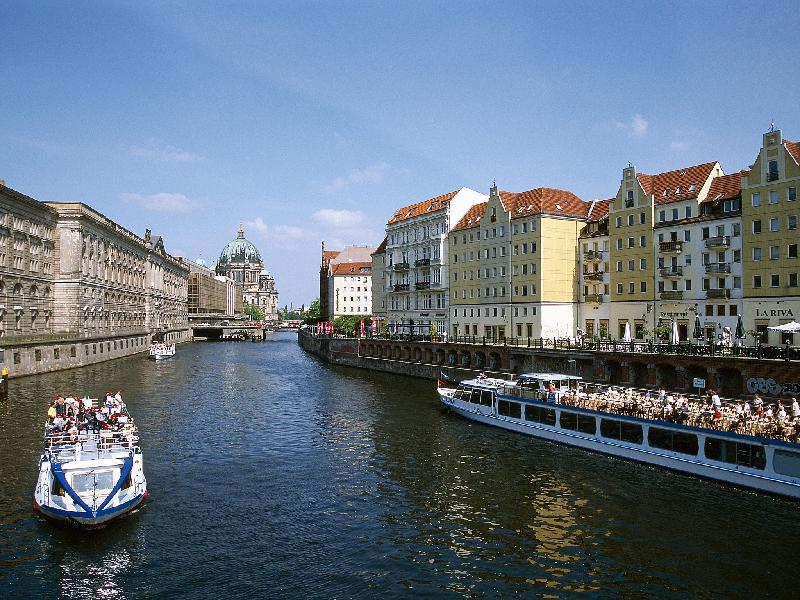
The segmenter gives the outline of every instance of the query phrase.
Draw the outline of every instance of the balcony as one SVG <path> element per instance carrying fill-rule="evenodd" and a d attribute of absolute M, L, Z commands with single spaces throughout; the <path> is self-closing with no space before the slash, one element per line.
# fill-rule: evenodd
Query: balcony
<path fill-rule="evenodd" d="M 584 272 L 583 277 L 585 281 L 602 281 L 604 273 L 599 271 L 595 272 Z"/>
<path fill-rule="evenodd" d="M 669 266 L 667 267 L 660 268 L 659 272 L 661 277 L 668 278 L 675 278 L 683 276 L 683 268 L 680 266 Z"/>
<path fill-rule="evenodd" d="M 708 248 L 726 248 L 730 247 L 731 240 L 730 236 L 714 236 L 716 237 L 711 237 L 705 240 L 705 246 Z"/>
<path fill-rule="evenodd" d="M 725 299 L 730 298 L 730 289 L 707 289 L 706 292 L 706 297 L 709 299 Z"/>
<path fill-rule="evenodd" d="M 704 265 L 706 273 L 730 273 L 731 269 L 729 263 L 708 263 Z"/>
<path fill-rule="evenodd" d="M 398 284 L 395 284 L 393 287 L 394 291 L 398 292 L 405 291 L 409 291 L 410 289 L 410 284 L 406 283 L 402 283 Z"/>
<path fill-rule="evenodd" d="M 402 263 L 397 263 L 392 266 L 392 267 L 394 271 L 398 271 L 409 270 L 410 266 L 408 262 L 400 262 Z"/>
<path fill-rule="evenodd" d="M 418 267 L 425 267 L 430 266 L 431 260 L 430 258 L 420 258 L 422 259 L 417 259 L 415 262 L 415 266 Z"/>
<path fill-rule="evenodd" d="M 603 260 L 603 252 L 596 250 L 586 250 L 583 254 L 585 261 L 590 262 L 598 262 Z"/>
<path fill-rule="evenodd" d="M 425 290 L 430 289 L 431 285 L 431 282 L 427 281 L 420 281 L 415 284 L 415 289 L 418 290 Z"/>
<path fill-rule="evenodd" d="M 603 295 L 601 294 L 587 294 L 584 299 L 586 303 L 601 303 L 605 300 L 603 300 Z"/>
<path fill-rule="evenodd" d="M 660 293 L 660 300 L 683 300 L 683 291 L 671 290 L 669 291 L 664 291 Z"/>
<path fill-rule="evenodd" d="M 678 253 L 682 252 L 682 246 L 683 242 L 678 240 L 671 240 L 667 241 L 659 242 L 659 251 L 665 253 Z"/>

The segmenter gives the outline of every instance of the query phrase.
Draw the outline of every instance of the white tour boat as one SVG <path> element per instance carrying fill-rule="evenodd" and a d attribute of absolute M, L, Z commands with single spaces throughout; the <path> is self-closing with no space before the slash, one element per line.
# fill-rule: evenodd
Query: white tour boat
<path fill-rule="evenodd" d="M 483 377 L 462 381 L 456 389 L 439 387 L 438 392 L 442 404 L 462 416 L 472 420 L 540 438 L 638 461 L 758 490 L 800 499 L 800 444 L 782 439 L 719 430 L 712 428 L 638 416 L 597 409 L 591 403 L 580 400 L 586 395 L 579 391 L 579 377 L 550 373 L 534 373 L 521 376 L 515 381 Z"/>
<path fill-rule="evenodd" d="M 175 344 L 155 343 L 151 345 L 149 353 L 149 358 L 155 360 L 162 360 L 174 357 L 176 352 Z"/>
<path fill-rule="evenodd" d="M 79 414 L 73 417 L 56 417 L 67 421 L 59 430 L 54 428 L 55 419 L 50 418 L 46 424 L 45 443 L 39 466 L 39 474 L 34 496 L 34 509 L 50 518 L 86 527 L 98 527 L 136 508 L 147 496 L 146 479 L 144 475 L 142 452 L 138 445 L 137 431 L 124 405 L 117 411 L 101 412 L 95 403 L 87 398 L 80 405 Z"/>

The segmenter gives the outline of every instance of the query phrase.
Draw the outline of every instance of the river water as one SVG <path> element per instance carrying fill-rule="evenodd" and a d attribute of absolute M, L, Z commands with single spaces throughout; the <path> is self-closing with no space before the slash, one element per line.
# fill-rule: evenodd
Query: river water
<path fill-rule="evenodd" d="M 796 596 L 800 507 L 792 502 L 557 445 L 469 422 L 439 408 L 433 382 L 326 365 L 299 349 L 295 334 L 278 333 L 263 343 L 201 343 L 180 345 L 176 359 L 155 364 L 140 355 L 71 371 L 12 380 L 10 400 L 0 406 L 0 597 L 91 598 L 181 597 L 204 598 L 251 597 L 317 598 L 536 595 L 563 597 L 584 591 L 596 596 Z M 100 395 L 119 388 L 139 426 L 151 499 L 139 511 L 99 531 L 85 532 L 47 522 L 30 509 L 46 403 L 60 390 Z"/>

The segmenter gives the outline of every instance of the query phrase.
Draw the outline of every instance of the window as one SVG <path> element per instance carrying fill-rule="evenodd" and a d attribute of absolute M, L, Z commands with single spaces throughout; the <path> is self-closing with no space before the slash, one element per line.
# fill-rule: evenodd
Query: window
<path fill-rule="evenodd" d="M 596 420 L 594 416 L 580 415 L 562 410 L 560 417 L 560 428 L 565 429 L 574 430 L 593 435 L 596 434 Z"/>
<path fill-rule="evenodd" d="M 773 287 L 779 287 L 780 285 L 780 278 L 778 274 L 771 274 L 770 277 L 770 286 Z"/>
<path fill-rule="evenodd" d="M 775 190 L 771 190 L 769 193 L 769 204 L 777 204 L 778 202 L 778 192 Z"/>
<path fill-rule="evenodd" d="M 659 222 L 664 222 L 665 220 L 665 212 L 664 210 L 660 210 L 659 213 Z"/>
<path fill-rule="evenodd" d="M 798 229 L 797 228 L 797 216 L 795 215 L 790 215 L 787 219 L 787 229 L 792 230 Z"/>
<path fill-rule="evenodd" d="M 752 232 L 755 234 L 760 234 L 761 232 L 761 220 L 753 220 L 752 223 Z"/>
<path fill-rule="evenodd" d="M 741 251 L 740 249 L 737 249 L 733 250 L 733 262 L 736 263 L 740 263 L 741 261 Z"/>
<path fill-rule="evenodd" d="M 634 248 L 635 244 L 635 241 L 633 237 L 628 237 L 628 242 L 627 247 L 630 248 Z"/>
<path fill-rule="evenodd" d="M 770 160 L 768 163 L 768 178 L 767 176 L 768 181 L 776 181 L 779 177 L 778 168 L 778 164 L 776 160 Z"/>
<path fill-rule="evenodd" d="M 798 258 L 798 245 L 796 244 L 789 244 L 787 250 L 787 257 L 790 258 Z"/>
<path fill-rule="evenodd" d="M 789 187 L 787 193 L 787 197 L 788 201 L 795 201 L 797 197 L 797 188 L 795 187 Z"/>
<path fill-rule="evenodd" d="M 798 275 L 795 271 L 795 273 L 789 273 L 788 276 L 788 287 L 798 287 Z"/>
<path fill-rule="evenodd" d="M 631 294 L 635 293 L 635 283 L 633 282 L 629 282 L 629 284 L 628 293 Z"/>
<path fill-rule="evenodd" d="M 762 279 L 760 275 L 753 275 L 753 288 L 761 288 L 762 286 Z"/>
<path fill-rule="evenodd" d="M 679 216 L 679 212 L 677 208 L 673 208 L 672 211 L 672 220 L 678 220 Z"/>
<path fill-rule="evenodd" d="M 633 214 L 629 214 L 627 218 L 627 222 L 628 226 L 633 226 L 634 224 L 634 216 Z"/>
<path fill-rule="evenodd" d="M 752 257 L 753 261 L 760 261 L 762 256 L 762 251 L 760 247 L 753 247 L 752 252 Z"/>
<path fill-rule="evenodd" d="M 618 294 L 622 294 L 623 292 L 623 285 L 622 283 L 618 283 L 617 285 L 617 289 L 616 293 Z"/>
<path fill-rule="evenodd" d="M 771 218 L 770 221 L 770 231 L 773 232 L 778 232 L 779 230 L 779 219 L 777 218 Z"/>
<path fill-rule="evenodd" d="M 643 236 L 640 236 L 640 247 L 646 247 L 647 244 L 645 235 L 641 235 Z"/>
<path fill-rule="evenodd" d="M 775 260 L 779 259 L 779 246 L 775 245 L 777 246 L 770 246 L 769 248 L 770 260 Z"/>
<path fill-rule="evenodd" d="M 739 223 L 733 223 L 732 226 L 733 237 L 739 237 L 741 234 L 741 227 Z"/>
<path fill-rule="evenodd" d="M 621 228 L 622 226 L 622 218 L 621 216 L 617 216 L 616 219 L 616 226 L 617 228 Z"/>
<path fill-rule="evenodd" d="M 628 263 L 628 271 L 634 271 L 635 269 L 635 260 L 629 260 Z"/>
<path fill-rule="evenodd" d="M 505 416 L 517 419 L 521 419 L 521 407 L 520 403 L 516 402 L 503 400 L 498 400 L 498 415 Z"/>
<path fill-rule="evenodd" d="M 639 220 L 640 224 L 645 224 L 646 222 L 646 214 L 643 212 L 640 213 L 640 218 Z"/>
<path fill-rule="evenodd" d="M 704 449 L 706 458 L 737 465 L 763 470 L 766 465 L 766 455 L 763 447 L 757 445 L 749 444 L 711 437 L 705 439 Z"/>
<path fill-rule="evenodd" d="M 685 290 L 687 291 L 691 291 L 692 287 L 692 280 L 688 279 L 686 279 L 685 282 Z"/>
<path fill-rule="evenodd" d="M 621 238 L 618 238 L 616 241 L 616 245 L 617 249 L 622 249 L 622 247 L 623 243 Z"/>
<path fill-rule="evenodd" d="M 642 293 L 646 293 L 647 289 L 647 285 L 646 281 L 641 281 L 640 284 L 640 292 Z"/>
<path fill-rule="evenodd" d="M 682 432 L 676 432 L 656 427 L 650 426 L 648 433 L 648 444 L 652 447 L 690 455 L 697 455 L 699 450 L 698 439 L 696 435 Z"/>
<path fill-rule="evenodd" d="M 629 423 L 611 419 L 601 419 L 601 423 L 600 430 L 603 437 L 632 443 L 641 444 L 643 440 L 643 433 L 641 425 Z"/>
<path fill-rule="evenodd" d="M 622 272 L 623 270 L 623 262 L 621 261 L 617 261 L 616 266 L 616 271 L 618 272 Z"/>
<path fill-rule="evenodd" d="M 759 207 L 760 205 L 760 193 L 753 193 L 752 196 L 752 206 L 755 207 Z"/>
<path fill-rule="evenodd" d="M 547 425 L 554 426 L 556 422 L 556 413 L 554 409 L 525 404 L 525 420 L 540 423 Z"/>
<path fill-rule="evenodd" d="M 705 308 L 705 316 L 713 316 L 714 314 L 714 306 L 712 305 L 706 305 Z"/>
<path fill-rule="evenodd" d="M 773 458 L 773 467 L 776 472 L 796 478 L 800 478 L 800 453 L 776 449 Z"/>
<path fill-rule="evenodd" d="M 691 206 L 687 206 L 685 209 L 685 218 L 691 218 L 692 216 L 692 208 Z"/>
<path fill-rule="evenodd" d="M 628 190 L 627 193 L 625 203 L 625 207 L 628 208 L 632 208 L 634 205 L 634 194 L 633 190 Z"/>
<path fill-rule="evenodd" d="M 684 230 L 684 241 L 686 242 L 690 242 L 691 240 L 691 231 L 687 229 L 688 230 Z"/>
<path fill-rule="evenodd" d="M 642 270 L 646 270 L 647 266 L 647 259 L 643 258 L 641 258 L 640 261 L 640 269 Z"/>

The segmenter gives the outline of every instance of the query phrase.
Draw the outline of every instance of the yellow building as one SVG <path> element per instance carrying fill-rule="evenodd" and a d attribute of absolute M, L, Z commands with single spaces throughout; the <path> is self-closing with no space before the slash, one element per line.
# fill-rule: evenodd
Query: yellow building
<path fill-rule="evenodd" d="M 749 172 L 742 177 L 742 222 L 744 249 L 745 328 L 760 331 L 764 343 L 777 344 L 785 341 L 779 334 L 767 331 L 767 327 L 782 324 L 800 318 L 800 289 L 797 284 L 800 271 L 798 221 L 800 206 L 797 201 L 797 191 L 800 186 L 800 143 L 783 140 L 780 129 L 764 133 L 762 147 Z"/>
<path fill-rule="evenodd" d="M 493 339 L 509 337 L 565 337 L 575 335 L 579 284 L 577 275 L 578 236 L 587 217 L 589 204 L 567 191 L 548 188 L 538 188 L 521 193 L 503 192 L 492 186 L 488 202 L 483 207 L 477 206 L 460 221 L 450 238 L 451 287 L 451 327 L 453 335 L 478 335 Z"/>

